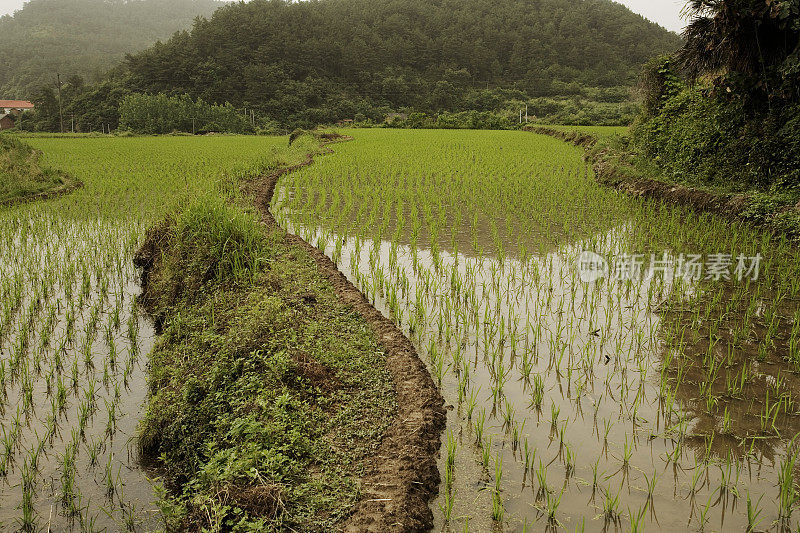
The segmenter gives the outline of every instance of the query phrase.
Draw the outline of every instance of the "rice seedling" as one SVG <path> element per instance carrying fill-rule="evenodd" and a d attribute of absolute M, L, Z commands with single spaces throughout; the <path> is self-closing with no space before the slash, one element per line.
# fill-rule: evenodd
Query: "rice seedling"
<path fill-rule="evenodd" d="M 475 422 L 475 434 L 476 442 L 480 444 L 483 442 L 484 427 L 486 419 L 486 412 L 484 407 L 480 412 Z"/>
<path fill-rule="evenodd" d="M 0 209 L 0 392 L 0 476 L 4 476 L 0 490 L 0 523 L 26 530 L 118 530 L 118 524 L 99 513 L 97 494 L 105 490 L 90 470 L 113 456 L 114 484 L 136 487 L 129 494 L 145 498 L 131 506 L 116 499 L 111 507 L 132 510 L 129 522 L 158 530 L 158 519 L 147 515 L 151 485 L 127 448 L 134 432 L 145 382 L 139 355 L 152 345 L 153 328 L 137 309 L 138 275 L 132 264 L 132 256 L 142 238 L 145 227 L 179 204 L 186 193 L 213 189 L 222 172 L 242 161 L 259 162 L 266 147 L 284 142 L 280 139 L 236 138 L 212 141 L 199 139 L 36 139 L 31 140 L 51 165 L 66 170 L 83 181 L 86 187 L 66 197 Z M 51 498 L 38 486 L 52 479 L 59 506 L 51 511 Z M 174 181 L 187 172 L 194 177 L 189 190 L 175 190 Z M 113 444 L 113 437 L 123 428 L 127 437 Z M 106 405 L 108 417 L 97 416 L 97 407 Z"/>
<path fill-rule="evenodd" d="M 498 453 L 495 458 L 495 474 L 494 478 L 495 482 L 495 492 L 499 493 L 501 489 L 502 483 L 503 467 L 503 463 L 502 456 Z"/>
<path fill-rule="evenodd" d="M 747 520 L 747 525 L 746 529 L 747 533 L 751 533 L 756 530 L 756 528 L 764 519 L 760 517 L 763 510 L 760 506 L 763 495 L 763 493 L 755 503 L 751 499 L 749 491 L 748 490 L 746 502 Z"/>
<path fill-rule="evenodd" d="M 561 503 L 564 493 L 563 491 L 557 495 L 555 493 L 547 492 L 546 494 L 545 513 L 548 525 L 552 527 L 556 527 L 560 524 L 557 519 L 557 513 Z"/>
<path fill-rule="evenodd" d="M 454 503 L 453 498 L 453 493 L 448 489 L 443 497 L 444 500 L 442 504 L 440 504 L 440 509 L 443 515 L 444 522 L 448 523 L 451 521 Z"/>
<path fill-rule="evenodd" d="M 797 488 L 794 478 L 795 465 L 797 460 L 797 452 L 793 452 L 780 463 L 778 480 L 779 492 L 779 516 L 785 523 L 791 516 L 793 508 L 800 499 L 800 493 Z"/>
<path fill-rule="evenodd" d="M 447 469 L 450 470 L 454 469 L 457 447 L 457 442 L 451 430 L 447 435 Z"/>
<path fill-rule="evenodd" d="M 472 430 L 480 462 L 488 466 L 486 428 L 501 428 L 493 445 L 514 452 L 504 456 L 502 482 L 512 487 L 530 475 L 537 480 L 537 500 L 556 495 L 547 485 L 547 467 L 571 474 L 592 469 L 592 486 L 627 483 L 647 491 L 648 502 L 663 498 L 690 514 L 686 496 L 714 487 L 718 490 L 704 517 L 743 530 L 748 522 L 746 508 L 732 504 L 737 475 L 732 464 L 720 469 L 707 468 L 738 448 L 755 447 L 745 421 L 761 432 L 758 445 L 785 460 L 784 443 L 800 429 L 790 419 L 799 384 L 789 373 L 800 335 L 796 281 L 800 261 L 788 243 L 765 236 L 746 225 L 642 199 L 633 199 L 597 185 L 577 149 L 540 136 L 511 132 L 353 130 L 356 142 L 338 146 L 335 154 L 285 178 L 280 185 L 272 207 L 281 225 L 316 243 L 320 234 L 329 235 L 325 252 L 364 289 L 387 318 L 414 317 L 412 336 L 420 353 L 437 352 L 429 367 L 447 402 L 460 407 L 448 430 Z M 577 484 L 570 484 L 561 494 L 559 510 L 575 524 L 590 516 Z M 591 284 L 581 281 L 578 265 L 583 252 L 597 253 L 607 263 L 608 275 Z M 773 492 L 780 462 L 760 465 L 748 482 L 753 495 Z M 720 255 L 729 255 L 729 279 L 707 279 L 691 269 Z M 632 508 L 637 528 L 640 505 L 621 490 L 613 513 Z M 678 513 L 656 517 L 661 529 L 682 530 L 687 524 Z M 530 524 L 536 514 L 511 499 L 506 510 Z M 679 490 L 671 491 L 656 473 L 672 465 Z M 759 279 L 745 275 L 750 258 L 761 256 Z M 466 480 L 459 480 L 460 497 L 477 500 Z M 777 521 L 778 510 L 765 508 L 762 515 Z M 658 272 L 646 277 L 647 259 Z M 551 413 L 541 414 L 547 401 Z"/>
<path fill-rule="evenodd" d="M 488 470 L 491 454 L 492 438 L 491 436 L 486 440 L 482 441 L 481 449 L 482 465 L 484 469 Z"/>
<path fill-rule="evenodd" d="M 492 509 L 491 516 L 493 521 L 498 522 L 502 522 L 505 514 L 505 510 L 502 499 L 498 491 L 492 491 Z"/>

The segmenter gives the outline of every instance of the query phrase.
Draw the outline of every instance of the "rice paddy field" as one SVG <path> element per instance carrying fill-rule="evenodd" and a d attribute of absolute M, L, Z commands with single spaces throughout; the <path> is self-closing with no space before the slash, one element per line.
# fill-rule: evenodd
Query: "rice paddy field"
<path fill-rule="evenodd" d="M 157 504 L 161 488 L 138 458 L 135 439 L 146 396 L 145 365 L 155 338 L 151 322 L 137 309 L 134 298 L 139 292 L 138 275 L 132 264 L 132 255 L 143 237 L 145 228 L 200 191 L 214 190 L 225 177 L 262 165 L 274 147 L 285 144 L 286 138 L 243 137 L 163 138 L 33 138 L 26 141 L 43 152 L 41 163 L 70 173 L 86 185 L 77 192 L 59 199 L 0 209 L 0 459 L 0 529 L 7 531 L 153 531 L 161 525 Z"/>
<path fill-rule="evenodd" d="M 281 179 L 272 207 L 280 223 L 324 251 L 354 283 L 413 340 L 443 393 L 450 412 L 440 458 L 442 485 L 434 508 L 438 530 L 449 531 L 794 531 L 798 529 L 798 408 L 800 400 L 800 258 L 795 245 L 730 221 L 624 195 L 596 184 L 578 149 L 548 137 L 521 132 L 353 130 L 354 141 L 334 146 L 335 153 Z"/>
<path fill-rule="evenodd" d="M 393 130 L 352 130 L 354 141 L 334 145 L 335 153 L 280 179 L 272 208 L 280 223 L 326 252 L 375 305 L 412 339 L 448 403 L 448 422 L 439 460 L 442 483 L 434 509 L 437 531 L 722 531 L 796 531 L 798 527 L 798 402 L 800 398 L 800 259 L 795 244 L 730 221 L 628 196 L 597 185 L 578 148 L 549 137 L 522 132 Z M 43 154 L 41 163 L 69 173 L 86 185 L 71 196 L 0 209 L 0 529 L 30 531 L 153 531 L 162 527 L 158 505 L 161 486 L 137 455 L 136 431 L 146 404 L 146 357 L 156 340 L 151 322 L 137 309 L 138 277 L 131 260 L 146 228 L 193 196 L 265 164 L 285 138 L 241 137 L 165 137 L 157 138 L 27 138 Z"/>

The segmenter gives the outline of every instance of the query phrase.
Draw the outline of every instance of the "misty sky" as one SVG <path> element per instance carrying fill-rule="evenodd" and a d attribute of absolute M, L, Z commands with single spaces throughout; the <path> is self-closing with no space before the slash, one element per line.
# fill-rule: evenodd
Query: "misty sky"
<path fill-rule="evenodd" d="M 633 11 L 640 14 L 653 21 L 669 29 L 680 33 L 686 24 L 680 16 L 682 9 L 686 3 L 686 0 L 616 0 L 623 4 Z"/>
<path fill-rule="evenodd" d="M 685 25 L 680 17 L 680 12 L 686 0 L 617 0 L 621 3 L 627 6 L 635 12 L 641 14 L 647 18 L 671 30 L 679 32 Z M 0 15 L 9 14 L 22 7 L 24 0 L 0 0 Z"/>

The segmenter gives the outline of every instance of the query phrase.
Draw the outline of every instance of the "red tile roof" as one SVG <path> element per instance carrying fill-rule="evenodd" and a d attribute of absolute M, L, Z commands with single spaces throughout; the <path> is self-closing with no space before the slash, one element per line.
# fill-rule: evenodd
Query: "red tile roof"
<path fill-rule="evenodd" d="M 0 108 L 8 108 L 29 109 L 33 109 L 35 105 L 30 102 L 26 101 L 10 100 L 0 100 Z"/>

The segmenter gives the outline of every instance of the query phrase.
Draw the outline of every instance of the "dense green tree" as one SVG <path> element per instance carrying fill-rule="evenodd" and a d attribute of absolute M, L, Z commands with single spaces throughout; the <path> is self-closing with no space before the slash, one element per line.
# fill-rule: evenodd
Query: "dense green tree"
<path fill-rule="evenodd" d="M 124 97 L 119 105 L 119 115 L 120 127 L 142 134 L 162 134 L 174 132 L 207 132 L 251 133 L 253 129 L 247 118 L 228 104 L 220 106 L 207 104 L 201 100 L 195 101 L 188 96 L 170 97 L 163 95 L 130 94 Z"/>
<path fill-rule="evenodd" d="M 686 31 L 686 43 L 677 55 L 649 62 L 641 79 L 645 106 L 635 133 L 637 143 L 668 175 L 686 181 L 738 190 L 754 189 L 797 197 L 800 193 L 800 16 L 800 0 L 693 0 L 689 6 L 693 18 Z"/>
<path fill-rule="evenodd" d="M 37 87 L 56 84 L 56 73 L 62 73 L 62 82 L 74 74 L 90 81 L 96 81 L 123 59 L 126 53 L 135 52 L 190 26 L 197 16 L 208 16 L 223 3 L 215 0 L 28 0 L 22 9 L 13 15 L 0 17 L 0 98 L 32 98 Z"/>
<path fill-rule="evenodd" d="M 349 112 L 358 107 L 368 117 L 374 109 L 412 109 L 429 113 L 475 110 L 501 111 L 509 101 L 506 90 L 516 90 L 520 97 L 584 95 L 587 87 L 597 86 L 626 94 L 619 86 L 633 83 L 641 64 L 654 54 L 672 52 L 681 45 L 680 38 L 609 0 L 495 0 L 489 4 L 482 0 L 321 0 L 310 2 L 292 2 L 281 0 L 256 0 L 224 6 L 209 19 L 198 19 L 191 31 L 178 33 L 169 40 L 126 58 L 130 91 L 176 95 L 186 94 L 214 103 L 231 102 L 235 107 L 253 109 L 261 116 L 290 126 L 354 117 Z M 342 101 L 361 102 L 357 105 L 342 105 Z"/>
<path fill-rule="evenodd" d="M 800 0 L 693 0 L 688 4 L 693 18 L 685 31 L 686 43 L 678 55 L 693 80 L 702 75 L 712 76 L 718 87 L 723 87 L 725 92 L 744 99 L 751 105 L 768 104 L 774 101 L 800 102 Z"/>

